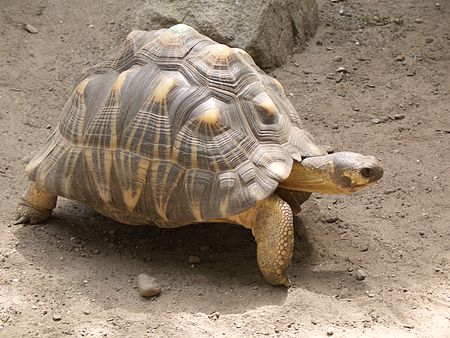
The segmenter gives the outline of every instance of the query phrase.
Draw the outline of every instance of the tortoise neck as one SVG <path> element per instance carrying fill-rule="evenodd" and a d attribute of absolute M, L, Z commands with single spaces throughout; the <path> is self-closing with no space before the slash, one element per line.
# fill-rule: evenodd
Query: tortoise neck
<path fill-rule="evenodd" d="M 332 160 L 328 160 L 326 155 L 317 157 L 304 159 L 301 163 L 296 161 L 295 160 L 289 177 L 284 181 L 280 182 L 279 187 L 284 189 L 296 191 L 310 192 L 325 193 L 329 194 L 338 193 L 342 193 L 342 192 L 333 180 L 334 168 L 334 164 Z"/>

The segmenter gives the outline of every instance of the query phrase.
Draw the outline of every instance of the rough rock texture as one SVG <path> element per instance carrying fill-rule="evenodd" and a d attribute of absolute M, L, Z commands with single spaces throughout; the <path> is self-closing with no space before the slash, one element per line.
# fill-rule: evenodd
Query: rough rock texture
<path fill-rule="evenodd" d="M 139 293 L 142 297 L 151 297 L 159 295 L 161 292 L 161 287 L 154 277 L 152 277 L 146 274 L 139 274 L 138 277 L 137 281 L 137 285 Z"/>
<path fill-rule="evenodd" d="M 288 56 L 296 49 L 301 49 L 305 46 L 307 39 L 313 35 L 317 27 L 317 5 L 315 0 L 227 0 L 223 1 L 207 0 L 148 0 L 137 15 L 137 23 L 139 29 L 149 30 L 168 27 L 178 23 L 184 23 L 189 25 L 218 42 L 246 50 L 261 68 L 268 69 L 279 66 L 285 63 Z"/>

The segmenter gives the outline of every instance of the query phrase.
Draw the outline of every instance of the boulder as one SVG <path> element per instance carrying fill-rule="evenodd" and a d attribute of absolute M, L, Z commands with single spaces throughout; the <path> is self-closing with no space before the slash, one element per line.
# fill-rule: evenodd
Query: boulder
<path fill-rule="evenodd" d="M 137 13 L 137 29 L 150 30 L 169 27 L 175 24 L 182 23 L 189 25 L 218 42 L 246 50 L 261 68 L 268 69 L 280 66 L 285 63 L 290 54 L 303 49 L 307 41 L 315 32 L 318 20 L 317 5 L 315 0 L 226 0 L 222 1 L 212 0 L 146 0 L 145 4 Z"/>

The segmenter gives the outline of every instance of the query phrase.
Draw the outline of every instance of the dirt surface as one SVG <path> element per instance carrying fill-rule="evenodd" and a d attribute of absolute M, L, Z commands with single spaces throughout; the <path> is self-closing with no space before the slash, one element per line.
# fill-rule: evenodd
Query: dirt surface
<path fill-rule="evenodd" d="M 327 337 L 327 331 L 335 337 L 450 337 L 450 96 L 450 3 L 443 1 L 439 7 L 432 1 L 409 0 L 401 1 L 363 0 L 342 2 L 320 1 L 320 29 L 304 52 L 294 56 L 286 66 L 273 72 L 289 93 L 307 128 L 316 136 L 316 140 L 337 150 L 350 150 L 379 156 L 385 168 L 385 177 L 377 186 L 351 196 L 313 196 L 296 219 L 296 248 L 290 273 L 295 284 L 292 289 L 274 288 L 264 282 L 257 268 L 255 244 L 251 234 L 242 227 L 219 224 L 190 226 L 172 230 L 122 225 L 105 218 L 82 204 L 61 199 L 51 219 L 41 225 L 27 226 L 13 225 L 15 205 L 27 185 L 24 157 L 42 144 L 56 125 L 62 108 L 82 69 L 98 61 L 119 45 L 134 26 L 136 10 L 143 4 L 139 1 L 115 1 L 0 0 L 0 15 L 0 185 L 0 270 L 0 337 L 60 336 L 155 337 L 242 337 L 259 336 L 282 337 Z M 146 273 L 158 279 L 163 287 L 162 295 L 152 299 L 141 299 L 136 288 L 136 280 L 139 273 Z M 188 261 L 191 254 L 200 257 L 202 263 L 191 265 Z M 356 278 L 359 269 L 364 269 L 368 276 L 360 282 Z M 25 22 L 39 31 L 34 35 L 23 28 Z M 344 67 L 347 73 L 336 73 L 337 67 Z"/>

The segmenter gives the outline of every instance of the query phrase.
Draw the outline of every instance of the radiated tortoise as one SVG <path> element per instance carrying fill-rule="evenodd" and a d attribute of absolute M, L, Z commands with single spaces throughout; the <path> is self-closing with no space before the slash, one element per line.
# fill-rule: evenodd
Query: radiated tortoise
<path fill-rule="evenodd" d="M 160 227 L 174 227 L 201 222 L 234 222 L 251 229 L 257 243 L 257 262 L 264 277 L 270 284 L 290 286 L 285 270 L 291 262 L 294 240 L 293 215 L 312 192 L 331 194 L 353 192 L 369 185 L 381 178 L 383 171 L 375 157 L 346 152 L 328 154 L 302 129 L 297 112 L 287 98 L 280 83 L 260 70 L 245 51 L 217 43 L 188 26 L 180 24 L 170 28 L 153 31 L 134 31 L 128 35 L 124 46 L 117 56 L 88 70 L 73 92 L 64 108 L 63 117 L 53 134 L 28 165 L 26 171 L 31 182 L 17 208 L 17 223 L 39 223 L 48 218 L 55 207 L 58 195 L 86 203 L 105 215 L 127 224 L 155 224 Z"/>

